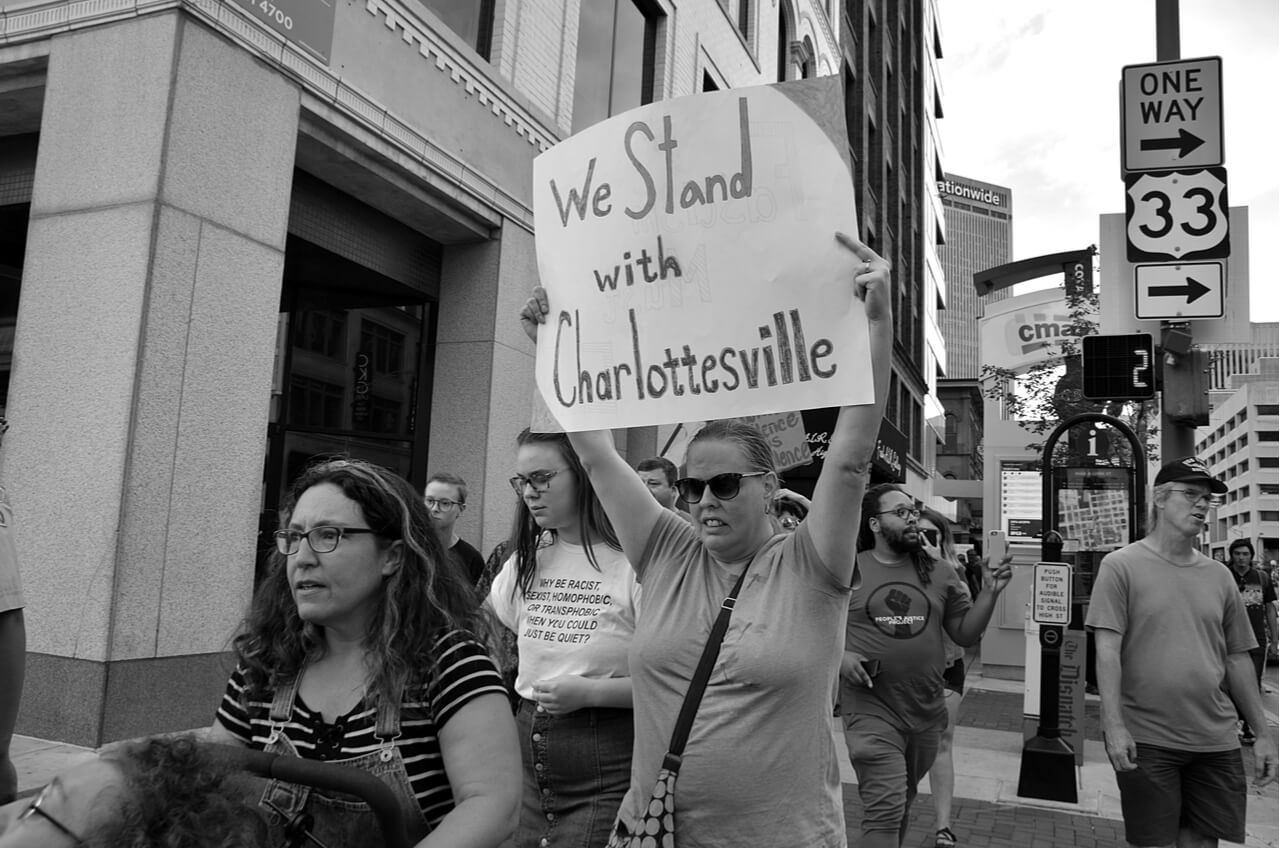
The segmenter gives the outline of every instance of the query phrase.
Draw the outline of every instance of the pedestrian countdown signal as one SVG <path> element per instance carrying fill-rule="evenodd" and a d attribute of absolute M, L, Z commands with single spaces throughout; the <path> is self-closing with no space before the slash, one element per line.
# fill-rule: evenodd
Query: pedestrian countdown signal
<path fill-rule="evenodd" d="M 1117 335 L 1090 335 L 1082 338 L 1082 395 L 1090 400 L 1148 400 L 1154 397 L 1155 387 L 1152 335 L 1147 333 Z"/>

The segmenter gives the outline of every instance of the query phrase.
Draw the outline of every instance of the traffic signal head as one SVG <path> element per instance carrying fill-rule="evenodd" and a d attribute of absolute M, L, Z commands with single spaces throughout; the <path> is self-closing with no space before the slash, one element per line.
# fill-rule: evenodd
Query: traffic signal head
<path fill-rule="evenodd" d="M 1155 377 L 1152 336 L 1146 333 L 1117 335 L 1091 335 L 1082 337 L 1082 394 L 1090 400 L 1149 400 L 1155 396 Z"/>
<path fill-rule="evenodd" d="M 1161 386 L 1163 411 L 1172 421 L 1189 426 L 1206 426 L 1209 422 L 1210 409 L 1209 394 L 1209 357 L 1205 351 L 1191 350 L 1186 356 L 1168 356 L 1163 364 Z"/>

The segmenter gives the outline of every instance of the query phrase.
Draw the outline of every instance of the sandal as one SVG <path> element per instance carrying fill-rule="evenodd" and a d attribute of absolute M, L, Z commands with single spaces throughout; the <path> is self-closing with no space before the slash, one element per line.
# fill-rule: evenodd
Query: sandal
<path fill-rule="evenodd" d="M 957 842 L 956 837 L 949 827 L 944 827 L 936 830 L 935 844 L 935 848 L 956 848 Z"/>

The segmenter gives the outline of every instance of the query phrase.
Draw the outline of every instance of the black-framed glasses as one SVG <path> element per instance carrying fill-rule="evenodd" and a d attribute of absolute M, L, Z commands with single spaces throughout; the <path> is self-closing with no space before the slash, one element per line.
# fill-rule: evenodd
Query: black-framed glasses
<path fill-rule="evenodd" d="M 1190 490 L 1178 488 L 1174 488 L 1169 491 L 1180 493 L 1193 507 L 1206 506 L 1219 506 L 1221 503 L 1221 499 L 1213 494 L 1202 494 Z"/>
<path fill-rule="evenodd" d="M 77 846 L 83 844 L 85 840 L 44 809 L 43 805 L 48 798 L 51 790 L 58 782 L 57 777 L 40 791 L 33 801 L 18 817 L 18 821 L 23 821 L 36 814 L 46 820 L 59 831 L 74 841 Z"/>
<path fill-rule="evenodd" d="M 705 480 L 689 477 L 678 479 L 675 484 L 681 500 L 689 504 L 696 504 L 701 501 L 705 491 L 709 488 L 712 495 L 721 500 L 729 500 L 734 498 L 740 493 L 741 479 L 765 475 L 769 472 L 759 471 L 750 473 L 728 472 L 719 474 Z"/>
<path fill-rule="evenodd" d="M 431 509 L 438 508 L 442 510 L 447 510 L 459 505 L 463 502 L 449 499 L 440 498 L 426 497 L 424 501 L 425 506 Z"/>
<path fill-rule="evenodd" d="M 514 492 L 519 496 L 523 497 L 526 487 L 532 488 L 534 493 L 544 493 L 549 489 L 551 481 L 555 476 L 565 469 L 558 469 L 554 470 L 536 470 L 527 475 L 517 474 L 508 479 Z"/>
<path fill-rule="evenodd" d="M 882 511 L 873 514 L 878 515 L 894 514 L 903 521 L 912 520 L 919 520 L 922 511 L 918 508 L 909 508 L 904 506 L 900 506 L 894 509 Z"/>
<path fill-rule="evenodd" d="M 350 528 L 324 525 L 315 527 L 305 532 L 293 530 L 280 530 L 273 533 L 278 551 L 287 556 L 297 554 L 301 541 L 305 536 L 312 551 L 317 554 L 332 552 L 345 536 L 360 534 L 378 534 L 370 528 Z"/>

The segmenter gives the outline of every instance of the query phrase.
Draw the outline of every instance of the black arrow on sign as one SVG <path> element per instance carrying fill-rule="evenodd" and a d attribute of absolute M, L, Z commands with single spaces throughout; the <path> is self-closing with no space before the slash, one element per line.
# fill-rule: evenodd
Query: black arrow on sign
<path fill-rule="evenodd" d="M 1175 285 L 1153 286 L 1149 288 L 1149 295 L 1153 297 L 1175 297 L 1186 296 L 1186 304 L 1191 304 L 1211 290 L 1207 287 L 1192 277 L 1187 277 L 1185 285 Z"/>
<path fill-rule="evenodd" d="M 1144 151 L 1167 150 L 1178 149 L 1178 157 L 1182 158 L 1204 144 L 1204 140 L 1185 129 L 1180 129 L 1178 137 L 1172 137 L 1145 139 L 1140 139 L 1140 149 Z"/>

